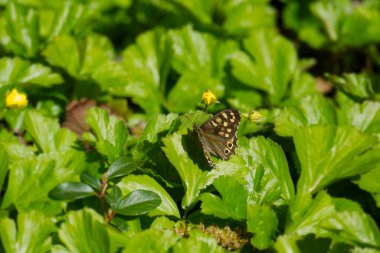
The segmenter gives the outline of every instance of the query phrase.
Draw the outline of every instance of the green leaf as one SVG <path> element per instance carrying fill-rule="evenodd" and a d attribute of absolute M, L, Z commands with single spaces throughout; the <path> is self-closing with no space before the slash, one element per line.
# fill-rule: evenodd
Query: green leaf
<path fill-rule="evenodd" d="M 346 9 L 350 8 L 349 1 L 345 0 L 341 0 L 336 2 L 315 2 L 310 5 L 310 10 L 316 17 L 320 19 L 323 24 L 323 28 L 331 41 L 335 41 L 338 40 L 339 33 L 338 28 L 339 30 L 339 22 L 340 22 L 345 10 Z"/>
<path fill-rule="evenodd" d="M 262 206 L 252 203 L 248 203 L 248 210 L 247 227 L 248 231 L 254 234 L 253 238 L 251 240 L 251 244 L 255 247 L 262 250 L 268 248 L 274 244 L 275 235 L 277 228 L 279 222 L 275 212 L 268 206 Z"/>
<path fill-rule="evenodd" d="M 271 104 L 278 104 L 285 95 L 287 91 L 290 82 L 296 70 L 297 58 L 296 52 L 292 44 L 284 38 L 269 32 L 260 31 L 253 34 L 247 39 L 243 41 L 243 45 L 248 53 L 240 52 L 234 54 L 231 59 L 232 73 L 237 79 L 248 86 L 261 90 L 268 93 Z"/>
<path fill-rule="evenodd" d="M 212 65 L 214 51 L 218 46 L 218 41 L 214 37 L 207 33 L 200 33 L 193 30 L 192 26 L 188 25 L 181 29 L 177 30 L 170 31 L 169 34 L 170 39 L 174 51 L 172 64 L 174 69 L 181 74 L 183 74 L 187 71 L 197 71 L 201 70 L 210 76 L 215 76 L 211 74 L 215 71 L 212 67 L 216 65 Z"/>
<path fill-rule="evenodd" d="M 47 47 L 43 53 L 46 59 L 51 65 L 60 67 L 66 70 L 71 76 L 75 77 L 79 77 L 80 70 L 81 66 L 81 58 L 79 46 L 77 42 L 73 37 L 66 35 L 54 37 L 52 41 Z"/>
<path fill-rule="evenodd" d="M 275 21 L 276 13 L 275 9 L 266 1 L 225 1 L 220 7 L 224 10 L 225 20 L 223 26 L 226 30 L 233 34 L 245 33 L 249 33 L 251 31 L 256 31 L 259 29 L 274 29 L 275 25 Z"/>
<path fill-rule="evenodd" d="M 204 23 L 211 23 L 212 21 L 212 14 L 214 7 L 214 2 L 210 1 L 195 0 L 193 1 L 180 0 L 178 1 L 173 2 L 174 7 L 177 7 L 179 11 L 185 12 L 189 12 L 201 22 Z M 180 14 L 184 15 L 184 12 Z"/>
<path fill-rule="evenodd" d="M 7 20 L 7 32 L 11 40 L 7 46 L 11 50 L 16 54 L 23 56 L 28 58 L 35 57 L 39 49 L 40 44 L 39 33 L 38 15 L 35 9 L 23 7 L 22 5 L 12 2 L 10 2 L 7 6 L 6 16 Z"/>
<path fill-rule="evenodd" d="M 316 96 L 314 95 L 319 95 L 320 93 L 316 88 L 316 79 L 310 74 L 306 72 L 303 72 L 301 64 L 302 64 L 302 59 L 301 61 L 300 59 L 298 64 L 300 69 L 296 72 L 293 78 L 292 83 L 290 89 L 290 94 L 291 98 L 294 98 L 301 99 L 309 95 Z M 308 59 L 304 61 L 308 64 Z M 313 60 L 309 60 L 312 62 L 313 64 Z"/>
<path fill-rule="evenodd" d="M 364 132 L 371 133 L 380 133 L 380 102 L 366 101 L 362 103 L 347 102 L 345 104 L 341 105 L 341 107 L 338 111 L 338 116 L 339 124 L 343 124 L 355 126 L 358 129 Z"/>
<path fill-rule="evenodd" d="M 223 84 L 225 75 L 224 69 L 226 64 L 232 53 L 238 51 L 238 47 L 236 43 L 230 40 L 220 41 L 214 37 L 206 33 L 200 33 L 193 30 L 191 26 L 187 26 L 179 30 L 172 30 L 169 34 L 174 49 L 173 58 L 173 68 L 182 75 L 169 93 L 167 99 L 167 106 L 171 111 L 186 112 L 195 108 L 200 101 L 203 92 L 209 89 L 216 93 L 218 97 L 222 96 L 224 92 L 224 88 Z"/>
<path fill-rule="evenodd" d="M 120 95 L 125 93 L 125 84 L 127 75 L 121 64 L 114 62 L 114 51 L 111 43 L 107 37 L 95 34 L 93 34 L 81 39 L 75 38 L 71 36 L 65 35 L 54 37 L 52 41 L 43 53 L 49 63 L 62 68 L 68 72 L 73 77 L 83 80 L 84 84 L 87 81 L 94 85 L 94 80 L 102 89 L 115 94 Z M 66 54 L 63 58 L 62 55 L 66 52 L 73 52 L 70 54 Z"/>
<path fill-rule="evenodd" d="M 99 75 L 97 72 L 104 67 L 105 63 L 109 61 L 115 57 L 114 49 L 112 44 L 108 37 L 97 34 L 92 34 L 84 38 L 83 42 L 85 46 L 83 52 L 84 56 L 83 57 L 83 61 L 80 72 L 80 76 L 88 76 L 93 74 L 95 77 Z M 98 81 L 98 77 L 94 79 Z"/>
<path fill-rule="evenodd" d="M 368 98 L 374 95 L 373 85 L 371 79 L 365 74 L 344 73 L 342 77 L 333 75 L 326 75 L 333 83 L 337 88 L 347 95 L 356 99 L 363 99 Z"/>
<path fill-rule="evenodd" d="M 86 184 L 79 182 L 65 182 L 60 184 L 50 191 L 49 196 L 54 199 L 59 200 L 72 200 L 85 198 L 90 196 L 94 196 L 95 194 L 94 190 L 89 186 Z"/>
<path fill-rule="evenodd" d="M 27 111 L 25 115 L 25 127 L 27 132 L 31 135 L 39 149 L 48 154 L 53 153 L 62 153 L 72 148 L 72 146 L 77 139 L 76 135 L 72 132 L 64 128 L 60 128 L 57 120 L 43 116 L 43 115 L 36 111 Z"/>
<path fill-rule="evenodd" d="M 294 197 L 294 186 L 290 174 L 286 158 L 281 146 L 280 146 L 271 140 L 263 137 L 256 137 L 258 138 L 244 139 L 240 139 L 240 145 L 237 151 L 237 155 L 241 157 L 244 161 L 241 166 L 246 166 L 249 170 L 248 181 L 250 185 L 250 200 L 258 204 L 269 203 L 273 203 L 277 202 L 278 206 L 288 201 Z"/>
<path fill-rule="evenodd" d="M 299 128 L 303 126 L 307 126 L 329 124 L 336 124 L 336 114 L 335 109 L 333 103 L 321 95 L 317 95 L 307 96 L 305 97 L 294 105 L 291 105 L 279 110 L 275 119 L 275 130 L 279 135 L 284 136 L 292 136 L 296 133 Z"/>
<path fill-rule="evenodd" d="M 205 253 L 218 253 L 227 252 L 222 247 L 218 245 L 217 241 L 210 235 L 208 235 L 199 231 L 190 231 L 190 234 L 189 238 L 183 238 L 177 243 L 173 246 L 173 253 L 190 253 L 194 252 Z"/>
<path fill-rule="evenodd" d="M 245 220 L 247 217 L 247 208 L 248 192 L 244 183 L 245 182 L 240 182 L 236 179 L 232 177 L 218 177 L 213 183 L 213 184 L 221 195 L 220 197 L 214 194 L 210 193 L 205 193 L 200 196 L 200 200 L 202 201 L 201 207 L 202 213 L 226 219 L 227 218 L 231 218 L 237 220 Z"/>
<path fill-rule="evenodd" d="M 378 10 L 378 6 L 376 1 L 365 1 L 357 4 L 347 0 L 341 0 L 339 1 L 323 1 L 301 2 L 289 2 L 286 7 L 284 13 L 284 20 L 286 26 L 296 31 L 301 40 L 306 42 L 311 46 L 315 48 L 327 47 L 331 50 L 335 50 L 348 47 L 357 47 L 379 42 L 380 28 L 376 25 L 380 18 Z M 357 36 L 359 34 L 362 36 Z"/>
<path fill-rule="evenodd" d="M 80 175 L 80 180 L 85 184 L 86 184 L 91 187 L 97 191 L 100 191 L 101 189 L 101 184 L 100 180 L 96 177 L 92 175 L 86 171 Z"/>
<path fill-rule="evenodd" d="M 340 31 L 341 35 L 340 39 L 342 44 L 346 44 L 353 47 L 358 47 L 367 45 L 371 43 L 378 43 L 380 39 L 380 29 L 376 24 L 380 21 L 380 17 L 376 1 L 367 1 L 362 3 L 359 5 L 354 5 L 352 11 L 347 13 L 344 17 L 341 23 Z M 361 36 L 357 36 L 357 34 L 361 34 Z"/>
<path fill-rule="evenodd" d="M 207 181 L 206 177 L 207 173 L 199 169 L 199 168 L 189 156 L 188 152 L 182 144 L 183 140 L 183 135 L 176 133 L 172 135 L 167 137 L 162 140 L 165 146 L 162 148 L 170 162 L 176 169 L 180 176 L 183 185 L 185 189 L 185 195 L 182 200 L 181 204 L 184 209 L 189 206 L 194 202 L 195 202 L 199 195 L 201 190 L 206 186 Z"/>
<path fill-rule="evenodd" d="M 132 100 L 144 109 L 149 114 L 161 111 L 161 107 L 163 103 L 163 96 L 165 92 L 166 79 L 169 72 L 171 59 L 171 48 L 166 36 L 161 30 L 155 30 L 144 33 L 137 38 L 136 43 L 126 49 L 123 53 L 123 64 L 129 74 L 128 78 L 128 82 L 124 89 L 124 94 L 132 97 Z"/>
<path fill-rule="evenodd" d="M 59 238 L 69 251 L 73 253 L 90 252 L 97 253 L 110 252 L 110 239 L 106 229 L 106 225 L 103 222 L 101 216 L 94 211 L 86 208 L 79 211 L 72 211 L 68 213 L 65 222 L 61 226 L 58 232 Z"/>
<path fill-rule="evenodd" d="M 284 25 L 289 28 L 296 32 L 301 41 L 305 42 L 313 48 L 320 48 L 327 44 L 328 39 L 326 34 L 324 33 L 322 25 L 318 19 L 311 13 L 310 6 L 310 2 L 300 1 L 295 2 L 288 2 L 284 9 L 283 19 L 284 21 Z"/>
<path fill-rule="evenodd" d="M 129 174 L 140 167 L 141 166 L 141 162 L 132 160 L 129 156 L 123 156 L 113 161 L 108 170 L 108 178 L 111 179 L 119 177 L 123 177 Z"/>
<path fill-rule="evenodd" d="M 109 187 L 108 188 L 105 197 L 106 201 L 112 209 L 117 210 L 122 199 L 122 193 L 120 187 L 117 186 L 119 185 L 113 185 Z M 112 222 L 116 223 L 114 222 L 118 223 L 117 219 Z"/>
<path fill-rule="evenodd" d="M 331 217 L 335 214 L 335 209 L 333 201 L 331 197 L 324 191 L 320 191 L 313 200 L 310 194 L 303 195 L 298 193 L 295 199 L 293 199 L 291 203 L 289 208 L 290 212 L 286 225 L 285 234 L 292 235 L 290 234 L 302 235 L 306 235 L 312 233 L 316 234 L 319 226 L 323 222 Z"/>
<path fill-rule="evenodd" d="M 73 34 L 78 35 L 86 33 L 91 26 L 90 21 L 91 15 L 89 6 L 82 5 L 77 2 L 66 1 L 64 2 L 58 2 L 58 6 L 56 7 L 55 14 L 54 22 L 51 26 L 50 39 L 53 39 L 59 35 L 66 35 Z"/>
<path fill-rule="evenodd" d="M 179 73 L 183 75 L 187 72 L 196 73 L 202 73 L 202 75 L 208 76 L 221 81 L 225 74 L 224 68 L 226 63 L 231 56 L 231 54 L 238 51 L 238 45 L 236 42 L 229 40 L 219 40 L 207 33 L 201 33 L 194 30 L 189 24 L 181 29 L 173 30 L 169 32 L 169 37 L 172 44 L 173 52 L 172 67 Z"/>
<path fill-rule="evenodd" d="M 165 216 L 160 216 L 156 218 L 155 218 L 150 227 L 152 229 L 158 230 L 161 229 L 171 229 L 175 227 L 176 223 L 175 221 L 171 220 Z"/>
<path fill-rule="evenodd" d="M 142 135 L 139 139 L 136 146 L 132 149 L 132 156 L 134 160 L 144 161 L 143 167 L 149 168 L 151 175 L 164 181 L 168 186 L 172 184 L 173 181 L 178 183 L 178 174 L 172 172 L 172 168 L 165 154 L 160 150 L 163 145 L 162 138 L 166 136 L 168 132 L 172 132 L 177 127 L 179 122 L 177 114 L 171 114 L 165 115 L 153 114 L 148 121 L 146 126 Z"/>
<path fill-rule="evenodd" d="M 141 143 L 145 141 L 149 142 L 150 143 L 154 143 L 160 140 L 160 138 L 158 138 L 167 132 L 167 131 L 178 117 L 178 114 L 174 113 L 171 113 L 166 115 L 160 114 L 153 114 L 149 119 L 142 135 L 139 141 Z"/>
<path fill-rule="evenodd" d="M 131 233 L 128 239 L 129 240 L 125 240 L 125 246 L 122 252 L 125 253 L 133 252 L 138 253 L 149 253 L 164 252 L 168 252 L 173 245 L 181 238 L 175 234 L 173 230 L 154 230 L 150 229 L 137 233 Z"/>
<path fill-rule="evenodd" d="M 95 107 L 88 110 L 86 116 L 86 120 L 90 127 L 91 131 L 95 137 L 95 141 L 88 139 L 90 142 L 94 143 L 96 148 L 99 153 L 107 157 L 108 162 L 112 162 L 118 158 L 127 154 L 127 146 L 128 130 L 123 120 L 119 119 L 114 116 L 109 116 L 108 111 Z"/>
<path fill-rule="evenodd" d="M 190 71 L 186 71 L 181 77 L 175 85 L 170 91 L 167 98 L 167 106 L 170 111 L 177 112 L 187 112 L 195 108 L 200 103 L 203 92 L 207 90 L 211 90 L 218 96 L 223 94 L 224 87 L 220 81 L 211 77 L 206 74 L 200 74 L 199 71 L 194 72 Z"/>
<path fill-rule="evenodd" d="M 274 248 L 280 253 L 300 253 L 302 252 L 298 249 L 296 241 L 294 237 L 295 236 L 286 235 L 282 235 L 278 237 L 274 246 Z"/>
<path fill-rule="evenodd" d="M 0 87 L 6 85 L 22 84 L 22 85 L 26 86 L 30 84 L 38 85 L 48 87 L 57 84 L 64 82 L 62 78 L 58 73 L 52 73 L 51 69 L 41 64 L 32 64 L 28 61 L 17 58 L 0 58 Z"/>
<path fill-rule="evenodd" d="M 379 157 L 380 146 L 374 146 L 377 142 L 377 138 L 358 131 L 354 127 L 317 126 L 312 127 L 299 128 L 294 137 L 294 141 L 299 161 L 302 169 L 300 178 L 297 185 L 298 191 L 305 193 L 313 193 L 327 186 L 332 183 L 344 178 L 364 173 L 378 166 L 380 162 L 380 155 Z"/>
<path fill-rule="evenodd" d="M 9 217 L 0 217 L 0 232 L 2 245 L 7 253 L 18 252 L 50 252 L 52 245 L 52 239 L 49 235 L 55 231 L 55 226 L 51 219 L 40 212 L 36 211 L 29 212 L 22 212 L 17 215 L 17 223 Z"/>
<path fill-rule="evenodd" d="M 360 175 L 359 179 L 354 180 L 354 184 L 355 183 L 362 189 L 366 191 L 371 193 L 374 198 L 376 202 L 377 207 L 380 207 L 380 183 L 378 179 L 380 175 L 380 166 L 377 166 L 377 167 L 371 170 L 364 174 Z"/>
<path fill-rule="evenodd" d="M 262 106 L 263 104 L 263 100 L 262 95 L 258 92 L 253 90 L 247 89 L 235 89 L 234 87 L 234 89 L 230 91 L 229 96 L 227 99 L 228 103 L 229 104 L 234 108 L 238 109 L 242 112 L 248 112 L 252 110 L 252 108 L 256 108 Z"/>
<path fill-rule="evenodd" d="M 159 195 L 152 191 L 142 190 L 136 190 L 131 192 L 120 201 L 118 207 L 115 211 L 120 214 L 131 216 L 135 216 L 144 214 L 150 212 L 161 204 L 161 200 Z"/>
<path fill-rule="evenodd" d="M 115 96 L 121 96 L 126 95 L 130 88 L 125 84 L 128 79 L 128 74 L 125 70 L 120 63 L 109 61 L 101 65 L 96 69 L 90 69 L 94 71 L 93 72 L 90 81 L 96 81 L 99 86 L 101 87 L 102 91 L 105 91 Z M 94 62 L 92 59 L 90 62 Z"/>
<path fill-rule="evenodd" d="M 0 189 L 3 189 L 3 184 L 9 169 L 8 167 L 9 165 L 9 156 L 7 152 L 6 153 L 6 148 L 0 145 Z"/>
<path fill-rule="evenodd" d="M 350 200 L 344 199 L 337 199 L 334 201 L 337 212 L 334 216 L 329 219 L 326 219 L 321 225 L 322 229 L 327 231 L 328 235 L 336 241 L 340 241 L 358 246 L 362 246 L 371 247 L 379 249 L 380 245 L 380 232 L 375 221 L 361 209 L 360 205 Z"/>
<path fill-rule="evenodd" d="M 77 151 L 71 150 L 64 153 L 46 155 L 42 154 L 37 157 L 31 156 L 17 158 L 20 160 L 12 161 L 9 167 L 10 172 L 8 182 L 8 186 L 5 193 L 2 204 L 2 208 L 9 208 L 12 204 L 19 210 L 23 210 L 38 209 L 48 213 L 52 212 L 55 213 L 60 212 L 62 203 L 52 200 L 48 197 L 48 193 L 57 185 L 63 182 L 72 180 L 80 174 L 86 167 L 84 153 Z"/>
<path fill-rule="evenodd" d="M 159 196 L 161 200 L 161 204 L 148 214 L 152 216 L 157 215 L 165 215 L 174 216 L 178 218 L 180 217 L 179 211 L 176 204 L 172 198 L 163 187 L 159 184 L 152 178 L 146 175 L 130 175 L 122 179 L 123 180 L 117 184 L 121 189 L 124 195 L 125 194 L 139 189 L 154 192 Z"/>

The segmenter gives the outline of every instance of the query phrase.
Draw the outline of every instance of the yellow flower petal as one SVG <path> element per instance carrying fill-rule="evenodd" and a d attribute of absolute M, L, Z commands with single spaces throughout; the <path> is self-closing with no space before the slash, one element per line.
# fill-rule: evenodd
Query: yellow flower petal
<path fill-rule="evenodd" d="M 6 96 L 5 103 L 6 107 L 11 108 L 21 108 L 25 107 L 28 103 L 27 97 L 25 93 L 18 92 L 18 90 L 14 88 Z"/>
<path fill-rule="evenodd" d="M 217 101 L 217 97 L 216 96 L 212 91 L 208 90 L 202 94 L 202 101 L 207 107 L 216 102 Z"/>

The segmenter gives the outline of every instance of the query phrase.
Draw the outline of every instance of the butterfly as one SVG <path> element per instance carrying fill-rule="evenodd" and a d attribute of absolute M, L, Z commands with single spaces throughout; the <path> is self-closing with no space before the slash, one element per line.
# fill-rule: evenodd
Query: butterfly
<path fill-rule="evenodd" d="M 194 128 L 197 134 L 203 149 L 204 154 L 210 166 L 214 168 L 216 166 L 211 159 L 211 154 L 219 157 L 225 160 L 229 160 L 230 156 L 234 154 L 237 147 L 237 139 L 236 132 L 241 119 L 240 114 L 237 110 L 233 109 L 227 109 L 218 113 L 212 117 L 200 127 L 195 125 Z"/>

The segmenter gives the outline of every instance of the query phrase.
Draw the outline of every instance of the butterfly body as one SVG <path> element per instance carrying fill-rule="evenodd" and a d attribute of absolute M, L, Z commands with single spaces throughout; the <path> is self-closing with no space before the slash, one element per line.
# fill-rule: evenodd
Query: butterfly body
<path fill-rule="evenodd" d="M 218 113 L 212 117 L 206 122 L 201 126 L 194 126 L 194 130 L 195 129 L 202 146 L 206 158 L 211 167 L 215 167 L 215 164 L 212 162 L 210 154 L 217 156 L 224 160 L 228 160 L 230 156 L 234 154 L 237 147 L 237 138 L 236 133 L 238 126 L 240 122 L 240 114 L 237 110 L 233 109 L 228 109 L 222 111 Z"/>

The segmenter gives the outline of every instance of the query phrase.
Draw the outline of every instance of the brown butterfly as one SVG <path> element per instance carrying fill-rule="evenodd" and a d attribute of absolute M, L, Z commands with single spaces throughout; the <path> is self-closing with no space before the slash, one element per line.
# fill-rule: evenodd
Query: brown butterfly
<path fill-rule="evenodd" d="M 238 126 L 240 122 L 240 114 L 237 110 L 233 109 L 227 109 L 218 113 L 211 118 L 200 127 L 195 125 L 194 127 L 198 135 L 198 137 L 202 145 L 205 156 L 208 162 L 211 167 L 216 167 L 211 158 L 210 154 L 217 156 L 224 160 L 228 160 L 230 156 L 234 154 L 237 147 L 237 138 L 236 134 Z"/>

